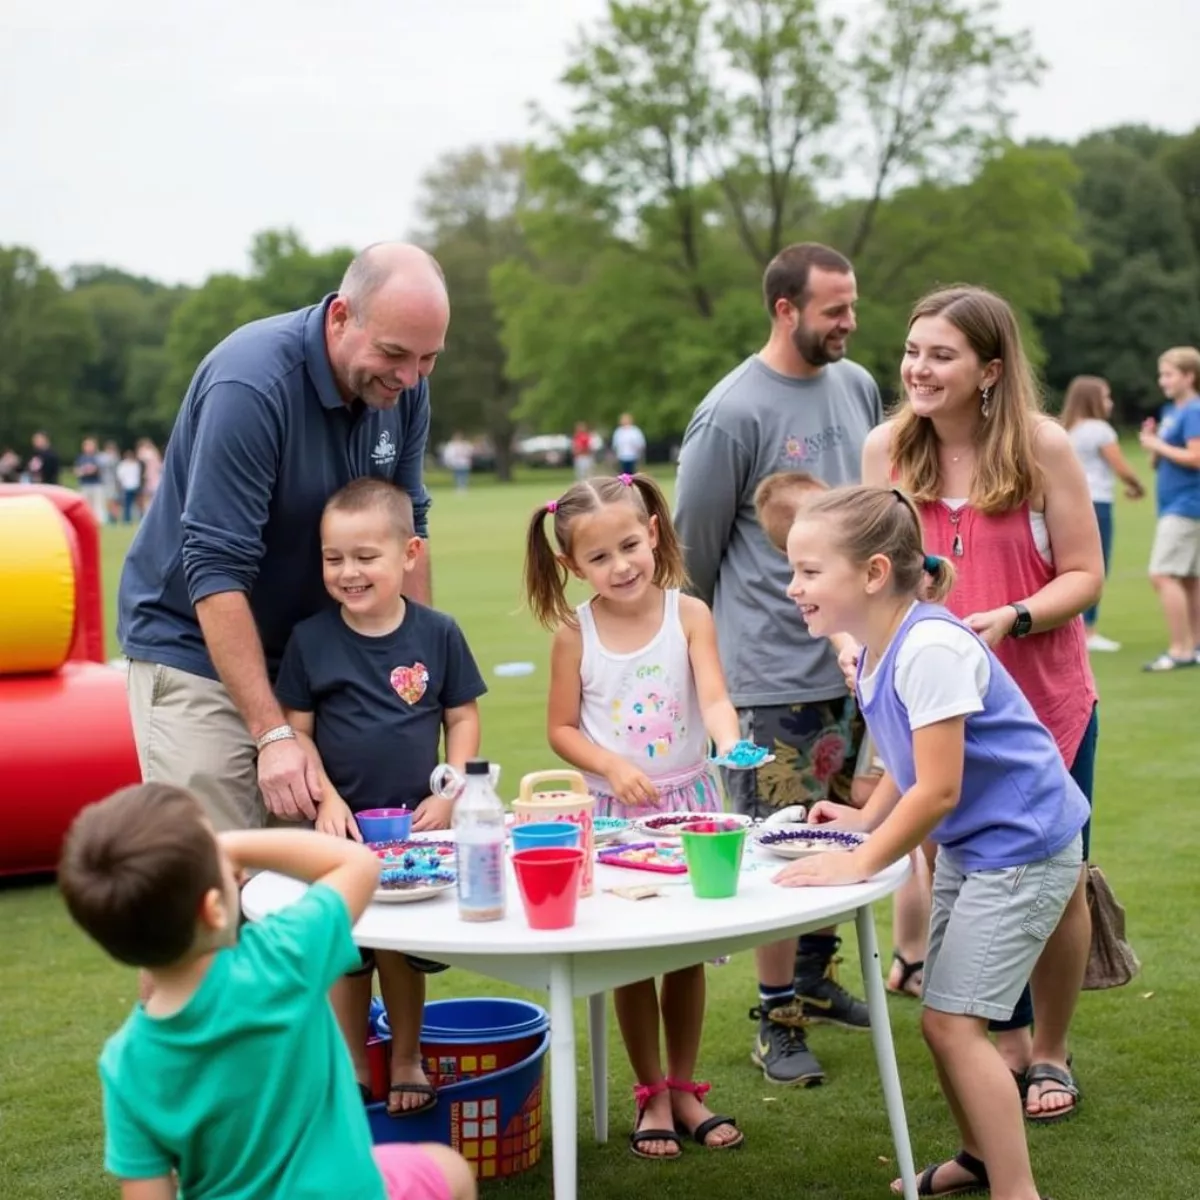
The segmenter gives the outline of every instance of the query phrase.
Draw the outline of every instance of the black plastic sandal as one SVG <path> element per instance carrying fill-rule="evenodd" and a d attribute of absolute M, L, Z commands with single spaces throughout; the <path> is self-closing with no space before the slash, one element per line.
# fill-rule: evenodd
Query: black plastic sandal
<path fill-rule="evenodd" d="M 716 1152 L 737 1149 L 744 1144 L 744 1134 L 738 1129 L 736 1120 L 732 1117 L 721 1115 L 716 1115 L 700 1123 L 695 1130 L 689 1131 L 681 1124 L 677 1124 L 676 1128 L 682 1135 L 689 1136 L 699 1145 L 710 1151 Z M 735 1140 L 714 1145 L 709 1145 L 706 1139 L 709 1134 L 722 1126 L 727 1126 L 735 1130 L 739 1135 Z"/>
<path fill-rule="evenodd" d="M 976 1194 L 987 1190 L 990 1186 L 985 1163 L 963 1149 L 954 1155 L 952 1160 L 945 1160 L 927 1166 L 918 1179 L 917 1194 L 923 1197 L 947 1197 Z M 974 1177 L 972 1182 L 942 1190 L 934 1191 L 933 1180 L 937 1171 L 946 1165 L 948 1161 L 953 1161 Z"/>
<path fill-rule="evenodd" d="M 421 1104 L 407 1109 L 393 1109 L 388 1106 L 387 1115 L 394 1119 L 402 1119 L 414 1117 L 429 1111 L 437 1106 L 438 1098 L 435 1090 L 430 1084 L 410 1083 L 400 1083 L 392 1085 L 389 1089 L 389 1101 L 392 1095 L 417 1095 L 425 1098 Z"/>
<path fill-rule="evenodd" d="M 635 1084 L 633 1088 L 636 1107 L 635 1129 L 629 1135 L 630 1152 L 637 1158 L 654 1161 L 674 1161 L 682 1158 L 682 1141 L 678 1133 L 673 1129 L 641 1129 L 637 1128 L 644 1115 L 648 1103 L 650 1099 L 667 1091 L 667 1084 L 664 1080 L 655 1085 L 647 1085 Z M 649 1154 L 642 1151 L 640 1147 L 644 1144 L 656 1141 L 666 1142 L 674 1147 L 674 1153 L 660 1154 Z"/>
<path fill-rule="evenodd" d="M 689 1136 L 698 1144 L 708 1150 L 716 1152 L 736 1149 L 741 1147 L 746 1139 L 737 1125 L 736 1118 L 724 1115 L 715 1115 L 702 1122 L 693 1130 L 688 1130 L 686 1126 L 677 1119 L 675 1125 L 677 1132 L 684 1136 Z M 669 1089 L 688 1093 L 702 1103 L 705 1096 L 712 1088 L 709 1082 L 684 1081 L 668 1078 L 666 1082 Z M 729 1126 L 738 1136 L 733 1140 L 715 1145 L 709 1145 L 706 1140 L 709 1134 L 722 1126 Z"/>
<path fill-rule="evenodd" d="M 1033 1063 L 1026 1073 L 1026 1089 L 1036 1085 L 1042 1087 L 1038 1097 L 1039 1102 L 1047 1095 L 1066 1094 L 1071 1096 L 1073 1102 L 1069 1107 L 1056 1109 L 1046 1113 L 1030 1113 L 1026 1108 L 1025 1117 L 1030 1123 L 1042 1125 L 1054 1124 L 1072 1117 L 1078 1111 L 1081 1101 L 1080 1091 L 1071 1071 L 1061 1069 L 1049 1063 Z M 1047 1089 L 1044 1084 L 1054 1084 Z"/>
<path fill-rule="evenodd" d="M 633 1131 L 629 1136 L 630 1151 L 638 1158 L 654 1161 L 672 1161 L 682 1157 L 682 1140 L 674 1130 L 643 1129 Z M 661 1155 L 644 1153 L 640 1148 L 643 1144 L 655 1141 L 662 1141 L 672 1144 L 677 1152 Z"/>
<path fill-rule="evenodd" d="M 920 999 L 920 993 L 912 991 L 907 986 L 914 976 L 923 971 L 925 964 L 924 960 L 910 963 L 897 950 L 893 950 L 892 959 L 901 966 L 901 973 L 899 986 L 895 988 L 888 986 L 887 991 L 892 994 L 916 999 Z"/>

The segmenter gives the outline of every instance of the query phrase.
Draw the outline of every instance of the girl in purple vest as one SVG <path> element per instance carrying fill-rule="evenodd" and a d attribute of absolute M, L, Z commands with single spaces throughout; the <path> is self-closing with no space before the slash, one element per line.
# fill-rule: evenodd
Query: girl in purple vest
<path fill-rule="evenodd" d="M 783 886 L 842 885 L 865 880 L 931 839 L 938 845 L 924 980 L 922 1028 L 960 1134 L 961 1150 L 924 1170 L 917 1191 L 922 1196 L 951 1196 L 990 1186 L 993 1200 L 1040 1200 L 1032 1176 L 1016 1082 L 987 1035 L 988 1019 L 1007 1019 L 1076 885 L 1081 867 L 1081 832 L 1089 810 L 1052 739 L 1006 670 L 978 636 L 939 604 L 954 580 L 950 562 L 924 554 L 918 510 L 898 489 L 852 487 L 817 494 L 804 501 L 783 546 L 795 571 L 789 593 L 814 637 L 847 632 L 863 646 L 857 681 L 858 701 L 887 772 L 861 812 L 822 802 L 809 818 L 871 833 L 859 849 L 797 860 L 775 876 Z"/>

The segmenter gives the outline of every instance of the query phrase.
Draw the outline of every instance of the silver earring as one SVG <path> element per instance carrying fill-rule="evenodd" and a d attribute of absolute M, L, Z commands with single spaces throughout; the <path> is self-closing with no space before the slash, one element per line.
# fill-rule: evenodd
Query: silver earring
<path fill-rule="evenodd" d="M 982 417 L 986 419 L 989 415 L 990 408 L 991 386 L 982 389 L 981 396 L 981 411 Z"/>

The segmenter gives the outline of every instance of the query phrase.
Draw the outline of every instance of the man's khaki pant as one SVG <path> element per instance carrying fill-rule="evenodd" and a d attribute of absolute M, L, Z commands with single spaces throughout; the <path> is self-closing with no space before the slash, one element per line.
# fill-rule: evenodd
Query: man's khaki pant
<path fill-rule="evenodd" d="M 261 828 L 269 822 L 257 782 L 257 757 L 253 741 L 230 696 L 221 683 L 168 666 L 142 661 L 130 662 L 127 686 L 132 724 L 143 780 L 175 784 L 189 790 L 200 799 L 217 831 Z"/>

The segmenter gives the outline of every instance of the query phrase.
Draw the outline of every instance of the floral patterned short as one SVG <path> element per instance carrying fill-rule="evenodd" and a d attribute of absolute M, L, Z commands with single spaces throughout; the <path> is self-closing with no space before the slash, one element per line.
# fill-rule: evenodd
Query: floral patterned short
<path fill-rule="evenodd" d="M 776 759 L 755 771 L 722 771 L 726 791 L 736 812 L 763 819 L 777 809 L 798 804 L 811 805 L 825 799 L 848 803 L 859 750 L 866 727 L 852 696 L 841 699 L 738 709 L 741 737 L 769 748 Z"/>

